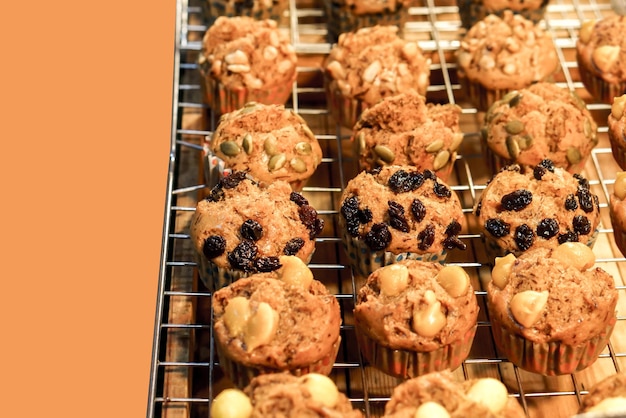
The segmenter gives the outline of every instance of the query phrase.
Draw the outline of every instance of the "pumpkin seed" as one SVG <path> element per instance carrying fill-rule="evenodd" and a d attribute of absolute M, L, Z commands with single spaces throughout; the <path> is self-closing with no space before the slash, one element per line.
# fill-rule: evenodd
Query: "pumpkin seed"
<path fill-rule="evenodd" d="M 381 160 L 389 164 L 393 162 L 395 158 L 395 155 L 393 151 L 389 148 L 383 145 L 376 145 L 374 148 L 374 152 L 379 156 Z"/>
<path fill-rule="evenodd" d="M 516 138 L 519 145 L 520 150 L 525 150 L 529 148 L 532 144 L 533 142 L 533 138 L 532 136 L 527 134 Z"/>
<path fill-rule="evenodd" d="M 458 132 L 460 133 L 455 133 L 453 137 L 453 140 L 449 147 L 450 151 L 456 151 L 464 140 L 464 136 L 463 133 Z"/>
<path fill-rule="evenodd" d="M 566 156 L 567 159 L 570 164 L 576 164 L 580 162 L 581 160 L 581 155 L 579 149 L 578 149 L 574 147 L 571 147 L 567 149 Z"/>
<path fill-rule="evenodd" d="M 245 153 L 249 155 L 252 151 L 253 147 L 253 141 L 252 137 L 250 133 L 246 133 L 243 138 L 242 142 L 242 146 L 245 152 Z"/>
<path fill-rule="evenodd" d="M 441 150 L 436 156 L 433 162 L 433 168 L 435 171 L 439 170 L 445 166 L 448 162 L 450 158 L 450 152 L 446 150 Z"/>
<path fill-rule="evenodd" d="M 514 107 L 518 105 L 522 97 L 522 95 L 515 92 L 515 95 L 512 96 L 509 101 L 509 105 L 510 107 Z"/>
<path fill-rule="evenodd" d="M 305 124 L 303 124 L 302 127 L 306 135 L 312 140 L 317 140 L 317 139 L 315 135 L 309 127 Z"/>
<path fill-rule="evenodd" d="M 444 141 L 440 139 L 437 139 L 429 144 L 426 148 L 427 153 L 433 153 L 438 151 L 442 149 L 444 145 Z"/>
<path fill-rule="evenodd" d="M 307 167 L 305 162 L 301 159 L 296 157 L 297 158 L 293 158 L 290 162 L 291 167 L 297 172 L 299 173 L 303 173 L 307 171 Z"/>
<path fill-rule="evenodd" d="M 295 148 L 296 153 L 300 155 L 310 155 L 312 151 L 312 147 L 310 143 L 302 141 L 303 142 L 300 142 L 296 143 Z"/>
<path fill-rule="evenodd" d="M 585 103 L 574 91 L 570 91 L 570 95 L 572 100 L 576 106 L 578 108 L 582 110 L 586 108 L 586 104 Z"/>
<path fill-rule="evenodd" d="M 270 135 L 264 142 L 264 150 L 268 155 L 272 156 L 278 153 L 277 142 L 277 138 L 272 135 Z"/>
<path fill-rule="evenodd" d="M 232 157 L 237 155 L 239 154 L 241 150 L 239 146 L 236 142 L 232 141 L 226 141 L 220 144 L 220 148 L 221 152 L 228 156 Z"/>
<path fill-rule="evenodd" d="M 278 170 L 284 166 L 286 162 L 286 158 L 285 154 L 280 153 L 282 154 L 278 154 L 271 157 L 268 163 L 268 167 L 270 171 L 273 171 Z"/>
<path fill-rule="evenodd" d="M 525 126 L 523 122 L 519 120 L 511 120 L 504 127 L 507 133 L 515 135 L 521 133 L 525 128 Z"/>
<path fill-rule="evenodd" d="M 520 150 L 519 144 L 518 143 L 515 137 L 511 136 L 507 136 L 506 140 L 505 141 L 508 153 L 509 153 L 511 159 L 515 160 L 519 156 Z"/>
<path fill-rule="evenodd" d="M 358 148 L 357 152 L 360 153 L 361 153 L 365 152 L 366 148 L 365 132 L 359 132 L 357 135 L 357 142 Z"/>

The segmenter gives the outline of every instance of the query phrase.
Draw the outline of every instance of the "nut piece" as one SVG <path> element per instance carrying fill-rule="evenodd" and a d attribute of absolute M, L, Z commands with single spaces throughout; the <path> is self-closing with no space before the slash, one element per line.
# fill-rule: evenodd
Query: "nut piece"
<path fill-rule="evenodd" d="M 565 265 L 569 265 L 581 271 L 585 271 L 594 265 L 595 261 L 595 255 L 588 245 L 580 242 L 566 242 L 560 245 L 552 252 L 552 257 L 559 260 Z"/>
<path fill-rule="evenodd" d="M 603 72 L 608 72 L 613 65 L 618 59 L 620 51 L 620 47 L 612 45 L 604 45 L 595 49 L 592 54 L 592 60 L 595 65 Z"/>
<path fill-rule="evenodd" d="M 223 319 L 226 326 L 231 336 L 238 336 L 243 330 L 250 316 L 250 311 L 249 300 L 242 296 L 238 296 L 231 299 L 230 300 L 225 308 Z"/>
<path fill-rule="evenodd" d="M 615 119 L 619 119 L 623 116 L 624 108 L 626 104 L 626 94 L 618 97 L 615 97 L 611 108 L 611 114 Z"/>
<path fill-rule="evenodd" d="M 617 396 L 615 397 L 609 397 L 602 400 L 595 405 L 587 409 L 585 412 L 613 412 L 613 413 L 626 411 L 626 397 L 622 396 Z M 610 416 L 614 416 L 611 413 Z"/>
<path fill-rule="evenodd" d="M 314 278 L 312 273 L 308 266 L 297 256 L 285 256 L 279 256 L 279 261 L 282 266 L 276 271 L 279 277 L 282 281 L 291 285 L 301 286 L 306 289 L 309 288 L 310 284 Z"/>
<path fill-rule="evenodd" d="M 362 77 L 364 82 L 368 83 L 372 83 L 380 72 L 382 68 L 382 65 L 380 61 L 377 60 L 373 62 L 363 71 L 363 73 Z"/>
<path fill-rule="evenodd" d="M 320 403 L 326 407 L 331 408 L 335 406 L 339 398 L 339 392 L 334 382 L 328 377 L 322 374 L 314 373 L 309 373 L 304 375 L 300 378 L 303 384 L 309 391 L 313 400 Z"/>
<path fill-rule="evenodd" d="M 332 61 L 327 65 L 326 69 L 331 75 L 334 79 L 345 79 L 346 75 L 345 71 L 342 65 L 337 61 Z"/>
<path fill-rule="evenodd" d="M 227 388 L 218 394 L 214 399 L 211 406 L 210 415 L 214 418 L 249 418 L 252 414 L 252 405 L 250 400 L 243 391 L 233 388 Z"/>
<path fill-rule="evenodd" d="M 399 264 L 391 264 L 381 268 L 378 273 L 379 277 L 379 284 L 381 293 L 387 296 L 393 296 L 397 295 L 407 288 L 409 279 L 409 272 L 406 266 Z"/>
<path fill-rule="evenodd" d="M 423 310 L 416 310 L 413 314 L 413 330 L 418 334 L 424 337 L 429 338 L 433 337 L 438 334 L 445 325 L 447 321 L 446 317 L 441 310 L 441 303 L 437 300 L 433 290 L 427 290 L 424 295 L 425 298 L 428 305 Z"/>
<path fill-rule="evenodd" d="M 510 301 L 510 309 L 513 316 L 523 327 L 531 327 L 540 317 L 547 303 L 549 292 L 546 290 L 539 292 L 531 290 L 527 290 L 516 294 Z"/>
<path fill-rule="evenodd" d="M 440 404 L 431 400 L 420 405 L 416 410 L 414 418 L 448 418 L 451 416 L 446 409 Z"/>
<path fill-rule="evenodd" d="M 491 274 L 494 285 L 500 289 L 504 289 L 508 281 L 508 277 L 510 274 L 514 263 L 516 259 L 514 254 L 510 253 L 503 257 L 495 257 L 495 264 Z"/>
<path fill-rule="evenodd" d="M 466 395 L 471 400 L 484 406 L 490 410 L 493 414 L 497 414 L 504 409 L 508 401 L 508 392 L 504 384 L 495 378 L 479 378 L 469 389 Z"/>
<path fill-rule="evenodd" d="M 617 172 L 616 175 L 616 179 L 614 185 L 614 194 L 621 200 L 623 200 L 626 196 L 626 172 Z"/>
<path fill-rule="evenodd" d="M 255 312 L 250 317 L 247 322 L 243 331 L 243 340 L 247 348 L 248 353 L 252 351 L 256 348 L 269 342 L 276 333 L 278 325 L 278 314 L 267 302 L 260 302 Z"/>
<path fill-rule="evenodd" d="M 470 280 L 469 276 L 461 266 L 450 265 L 442 268 L 435 278 L 438 282 L 446 291 L 451 296 L 455 298 L 466 294 L 469 288 Z"/>

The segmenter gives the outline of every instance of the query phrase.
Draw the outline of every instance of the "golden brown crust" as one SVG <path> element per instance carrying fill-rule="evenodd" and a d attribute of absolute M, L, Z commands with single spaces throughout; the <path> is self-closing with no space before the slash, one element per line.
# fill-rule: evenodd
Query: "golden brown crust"
<path fill-rule="evenodd" d="M 576 47 L 578 65 L 584 67 L 584 70 L 596 77 L 602 78 L 609 83 L 617 83 L 626 81 L 626 38 L 623 36 L 626 29 L 626 17 L 617 15 L 608 16 L 596 21 L 591 21 L 587 22 L 591 27 L 585 29 L 588 33 L 583 33 L 582 29 L 577 40 Z M 607 60 L 612 54 L 603 53 L 599 48 L 608 47 L 618 47 L 619 51 L 616 55 Z"/>
<path fill-rule="evenodd" d="M 616 373 L 605 378 L 590 388 L 587 395 L 583 396 L 581 405 L 579 409 L 579 413 L 584 413 L 592 407 L 596 405 L 606 398 L 615 397 L 620 397 L 625 398 L 626 403 L 626 374 L 622 373 Z M 614 411 L 617 412 L 624 412 L 622 411 Z"/>

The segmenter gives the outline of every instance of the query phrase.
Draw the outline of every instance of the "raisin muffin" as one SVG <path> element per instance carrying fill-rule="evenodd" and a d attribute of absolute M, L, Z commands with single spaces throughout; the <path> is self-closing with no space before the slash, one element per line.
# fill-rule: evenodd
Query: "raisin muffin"
<path fill-rule="evenodd" d="M 443 182 L 447 180 L 454 166 L 458 149 L 464 138 L 459 126 L 461 108 L 453 104 L 439 104 L 427 103 L 425 97 L 412 91 L 387 97 L 367 109 L 362 113 L 353 130 L 353 142 L 358 160 L 359 170 L 370 170 L 383 165 L 409 165 L 421 170 L 431 169 Z"/>
<path fill-rule="evenodd" d="M 354 408 L 344 393 L 340 392 L 333 380 L 323 374 L 311 373 L 299 377 L 284 373 L 274 373 L 257 376 L 243 389 L 228 388 L 219 393 L 212 402 L 210 416 L 214 418 L 252 418 L 281 417 L 285 418 L 316 417 L 322 416 L 327 417 L 362 418 L 364 414 L 359 410 Z"/>
<path fill-rule="evenodd" d="M 459 367 L 469 354 L 476 331 L 479 307 L 468 275 L 462 267 L 416 260 L 403 260 L 397 263 L 379 268 L 369 276 L 365 285 L 358 290 L 356 304 L 354 310 L 355 330 L 360 350 L 371 365 L 387 374 L 404 379 L 446 369 L 454 370 Z"/>
<path fill-rule="evenodd" d="M 438 372 L 434 372 L 407 380 L 395 387 L 385 407 L 383 418 L 524 418 L 525 414 L 523 409 L 516 399 L 508 394 L 506 386 L 498 380 L 493 378 L 476 378 L 463 381 L 457 381 L 449 370 Z"/>
<path fill-rule="evenodd" d="M 297 55 L 286 32 L 278 28 L 276 21 L 270 19 L 258 20 L 245 16 L 232 17 L 220 16 L 204 35 L 202 40 L 201 51 L 198 56 L 198 66 L 203 82 L 203 87 L 206 101 L 213 111 L 219 114 L 231 112 L 244 106 L 246 102 L 254 101 L 266 104 L 285 104 L 289 98 L 296 78 Z"/>
<path fill-rule="evenodd" d="M 493 173 L 497 172 L 504 166 L 515 163 L 526 167 L 538 165 L 543 159 L 550 159 L 556 167 L 561 167 L 572 173 L 580 173 L 584 167 L 592 150 L 598 144 L 597 125 L 582 99 L 573 91 L 560 87 L 553 83 L 539 82 L 528 87 L 510 92 L 501 99 L 493 103 L 486 113 L 481 131 L 482 147 Z"/>
<path fill-rule="evenodd" d="M 338 221 L 343 243 L 355 276 L 364 280 L 377 268 L 400 261 L 407 258 L 444 262 L 449 250 L 457 248 L 463 250 L 467 247 L 458 237 L 465 221 L 460 202 L 456 193 L 429 170 L 421 171 L 409 166 L 386 166 L 368 172 L 364 171 L 349 181 L 342 193 L 340 215 Z"/>
<path fill-rule="evenodd" d="M 626 172 L 616 172 L 616 178 L 610 198 L 609 209 L 611 224 L 613 228 L 615 242 L 622 255 L 626 255 L 626 176 Z"/>
<path fill-rule="evenodd" d="M 566 242 L 554 248 L 537 248 L 526 252 L 516 258 L 513 254 L 497 258 L 492 273 L 492 279 L 487 286 L 487 305 L 491 320 L 494 340 L 499 351 L 514 364 L 525 370 L 544 375 L 563 375 L 582 370 L 594 363 L 608 342 L 616 321 L 616 307 L 618 296 L 613 277 L 599 267 L 594 267 L 595 257 L 590 247 L 578 242 Z"/>
<path fill-rule="evenodd" d="M 611 111 L 607 119 L 608 131 L 608 137 L 609 139 L 613 157 L 622 170 L 626 170 L 626 116 L 624 110 L 626 103 L 626 94 L 614 98 L 612 105 Z"/>
<path fill-rule="evenodd" d="M 269 272 L 278 268 L 280 255 L 295 255 L 308 264 L 315 249 L 315 239 L 322 231 L 324 224 L 323 219 L 319 218 L 317 212 L 300 193 L 292 191 L 288 183 L 278 180 L 265 187 L 246 176 L 245 172 L 235 171 L 223 179 L 214 187 L 206 198 L 198 202 L 190 223 L 190 235 L 195 251 L 200 277 L 209 290 L 218 289 L 240 278 L 256 272 Z"/>
<path fill-rule="evenodd" d="M 477 22 L 485 18 L 487 15 L 492 14 L 502 17 L 506 10 L 510 10 L 514 13 L 519 14 L 534 23 L 538 23 L 543 19 L 549 0 L 456 0 L 461 21 L 462 27 L 469 29 Z"/>
<path fill-rule="evenodd" d="M 316 137 L 302 117 L 290 109 L 285 109 L 284 105 L 265 105 L 260 103 L 250 102 L 240 109 L 223 115 L 208 142 L 208 148 L 205 160 L 205 171 L 208 185 L 212 187 L 223 175 L 226 170 L 246 171 L 261 184 L 267 185 L 276 180 L 288 181 L 294 191 L 301 191 L 308 179 L 312 176 L 322 159 L 322 150 Z"/>
<path fill-rule="evenodd" d="M 543 247 L 553 248 L 564 242 L 581 242 L 591 246 L 595 242 L 600 216 L 598 196 L 592 193 L 588 182 L 581 174 L 571 174 L 560 167 L 555 167 L 550 160 L 543 160 L 540 164 L 522 173 L 518 165 L 511 165 L 494 175 L 480 196 L 474 209 L 487 249 L 491 256 L 513 253 L 517 255 L 532 248 Z"/>
<path fill-rule="evenodd" d="M 337 43 L 333 45 L 323 64 L 325 89 L 331 113 L 340 124 L 351 130 L 362 111 L 388 96 L 412 89 L 424 96 L 430 83 L 430 70 L 431 58 L 424 54 L 417 42 L 404 40 L 398 34 L 398 27 L 389 25 L 377 25 L 342 34 Z"/>
<path fill-rule="evenodd" d="M 480 111 L 486 111 L 490 105 L 510 91 L 523 88 L 540 81 L 549 81 L 559 67 L 559 63 L 555 46 L 549 33 L 538 25 L 518 14 L 514 14 L 509 10 L 504 12 L 502 17 L 492 14 L 479 21 L 470 28 L 462 38 L 459 49 L 455 52 L 457 64 L 457 75 L 465 96 Z"/>
<path fill-rule="evenodd" d="M 236 16 L 248 16 L 258 20 L 271 19 L 280 22 L 285 12 L 289 6 L 289 0 L 202 0 L 201 5 L 203 13 L 207 26 L 212 25 L 219 16 L 235 17 Z"/>
<path fill-rule="evenodd" d="M 281 268 L 269 273 L 258 273 L 239 280 L 214 292 L 212 298 L 214 335 L 220 366 L 236 386 L 243 387 L 256 375 L 274 372 L 287 372 L 298 375 L 314 372 L 328 375 L 332 369 L 339 348 L 341 319 L 339 305 L 336 299 L 321 282 L 315 280 L 307 266 L 295 256 L 281 256 Z"/>
<path fill-rule="evenodd" d="M 576 43 L 576 58 L 581 80 L 590 95 L 597 100 L 609 104 L 613 102 L 614 97 L 620 96 L 626 92 L 626 16 L 613 15 L 597 20 L 588 20 L 583 22 L 579 31 L 579 36 Z"/>
<path fill-rule="evenodd" d="M 590 388 L 588 394 L 583 397 L 581 405 L 578 412 L 582 414 L 589 413 L 605 413 L 611 416 L 617 416 L 616 413 L 626 413 L 626 373 L 616 373 L 605 378 L 594 385 Z"/>

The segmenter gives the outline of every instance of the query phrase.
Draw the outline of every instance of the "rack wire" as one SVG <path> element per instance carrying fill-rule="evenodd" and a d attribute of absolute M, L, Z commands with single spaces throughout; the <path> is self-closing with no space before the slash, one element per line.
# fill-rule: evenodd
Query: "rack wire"
<path fill-rule="evenodd" d="M 468 222 L 460 237 L 469 247 L 466 251 L 452 251 L 447 262 L 464 267 L 471 277 L 481 309 L 477 334 L 469 357 L 454 374 L 460 379 L 489 376 L 499 378 L 520 402 L 529 417 L 550 415 L 556 418 L 572 416 L 591 385 L 608 375 L 626 370 L 626 260 L 615 246 L 608 211 L 608 204 L 618 167 L 612 157 L 608 142 L 606 122 L 611 106 L 591 99 L 580 81 L 575 58 L 575 43 L 582 20 L 614 14 L 608 0 L 551 0 L 543 24 L 554 39 L 561 66 L 553 81 L 578 93 L 586 102 L 598 125 L 599 142 L 583 173 L 590 181 L 593 192 L 600 197 L 601 222 L 598 239 L 594 247 L 597 265 L 613 275 L 619 292 L 618 319 L 612 338 L 596 363 L 587 369 L 572 375 L 545 377 L 522 371 L 498 354 L 493 342 L 485 299 L 484 285 L 489 278 L 489 261 L 473 218 L 472 209 L 490 177 L 480 151 L 479 134 L 482 114 L 471 106 L 457 82 L 454 54 L 463 33 L 454 0 L 414 0 L 403 37 L 418 41 L 425 53 L 432 54 L 431 81 L 426 98 L 433 103 L 457 103 L 462 109 L 461 128 L 465 136 L 449 183 L 459 196 Z M 196 203 L 206 192 L 202 170 L 203 142 L 215 127 L 216 115 L 203 103 L 196 59 L 206 26 L 199 0 L 177 0 L 171 144 L 157 305 L 147 412 L 148 417 L 207 417 L 213 397 L 230 384 L 223 375 L 214 349 L 211 324 L 211 294 L 198 279 L 187 227 Z M 303 116 L 315 133 L 324 151 L 323 161 L 303 192 L 326 221 L 325 231 L 317 240 L 317 249 L 310 265 L 316 278 L 324 283 L 338 299 L 343 314 L 342 345 L 331 376 L 351 401 L 369 417 L 380 417 L 393 388 L 399 381 L 373 369 L 362 360 L 356 342 L 351 312 L 354 306 L 355 284 L 337 233 L 339 197 L 346 182 L 357 173 L 355 159 L 348 145 L 350 132 L 336 124 L 327 111 L 321 73 L 321 63 L 332 45 L 326 41 L 326 29 L 321 0 L 290 0 L 290 8 L 280 23 L 281 30 L 288 31 L 299 57 L 297 81 L 287 105 Z"/>

